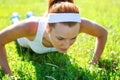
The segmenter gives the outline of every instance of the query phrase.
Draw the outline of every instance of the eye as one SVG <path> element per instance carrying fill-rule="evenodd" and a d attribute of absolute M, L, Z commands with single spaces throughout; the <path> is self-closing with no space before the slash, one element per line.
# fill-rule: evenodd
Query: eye
<path fill-rule="evenodd" d="M 61 37 L 57 37 L 58 40 L 63 40 L 65 39 Z"/>
<path fill-rule="evenodd" d="M 78 37 L 75 37 L 70 40 L 74 40 Z"/>

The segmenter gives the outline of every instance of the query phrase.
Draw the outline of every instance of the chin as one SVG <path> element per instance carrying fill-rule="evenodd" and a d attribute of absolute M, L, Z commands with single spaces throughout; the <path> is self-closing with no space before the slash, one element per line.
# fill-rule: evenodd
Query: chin
<path fill-rule="evenodd" d="M 67 51 L 67 49 L 57 48 L 56 48 L 59 53 L 66 53 Z"/>
<path fill-rule="evenodd" d="M 64 50 L 66 51 L 60 50 L 57 51 L 61 53 L 66 53 L 68 51 Z"/>

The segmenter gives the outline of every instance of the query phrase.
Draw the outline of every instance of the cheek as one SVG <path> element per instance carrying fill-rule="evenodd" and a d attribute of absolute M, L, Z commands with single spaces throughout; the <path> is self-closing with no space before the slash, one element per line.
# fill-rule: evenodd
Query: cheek
<path fill-rule="evenodd" d="M 61 45 L 61 43 L 55 36 L 51 35 L 51 40 L 52 44 L 56 47 Z"/>
<path fill-rule="evenodd" d="M 72 40 L 70 43 L 70 47 L 73 43 L 74 45 L 74 42 L 77 40 Z"/>
<path fill-rule="evenodd" d="M 76 39 L 74 39 L 70 41 L 70 46 L 76 42 Z"/>
<path fill-rule="evenodd" d="M 56 44 L 60 42 L 55 38 L 51 39 L 54 41 L 52 42 Z"/>

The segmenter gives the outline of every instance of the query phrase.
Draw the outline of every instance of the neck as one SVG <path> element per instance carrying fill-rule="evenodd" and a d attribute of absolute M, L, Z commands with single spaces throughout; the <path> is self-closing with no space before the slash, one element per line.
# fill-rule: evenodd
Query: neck
<path fill-rule="evenodd" d="M 53 47 L 52 43 L 51 43 L 49 35 L 45 32 L 47 31 L 45 31 L 43 39 L 43 45 L 46 47 Z"/>

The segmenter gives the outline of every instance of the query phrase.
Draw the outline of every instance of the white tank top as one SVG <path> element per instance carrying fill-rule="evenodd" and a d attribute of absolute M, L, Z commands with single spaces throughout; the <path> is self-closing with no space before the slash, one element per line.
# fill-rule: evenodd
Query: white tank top
<path fill-rule="evenodd" d="M 44 17 L 40 17 L 38 28 L 35 39 L 32 41 L 31 41 L 24 37 L 25 38 L 21 38 L 17 39 L 18 42 L 20 46 L 25 47 L 31 48 L 34 52 L 41 54 L 43 53 L 50 52 L 57 51 L 55 48 L 51 47 L 45 47 L 42 43 L 43 37 L 44 31 L 45 33 L 46 25 L 47 25 L 46 21 Z"/>

